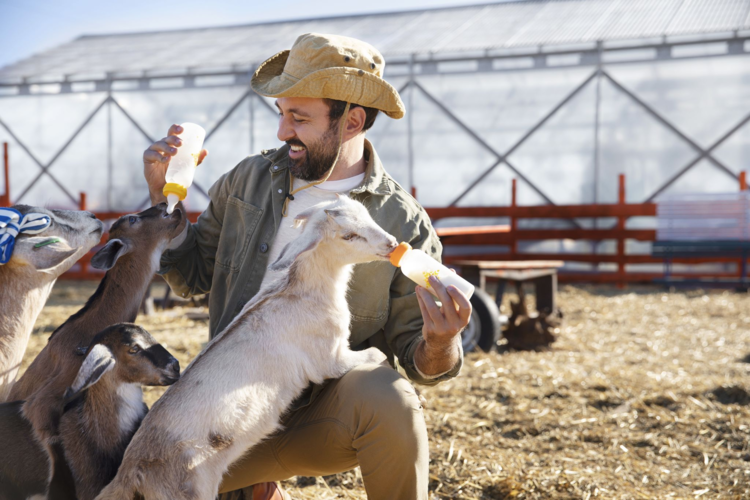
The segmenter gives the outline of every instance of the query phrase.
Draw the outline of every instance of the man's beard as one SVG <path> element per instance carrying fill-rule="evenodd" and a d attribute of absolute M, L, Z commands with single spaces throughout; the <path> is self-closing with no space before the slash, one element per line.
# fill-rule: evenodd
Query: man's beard
<path fill-rule="evenodd" d="M 303 143 L 297 139 L 286 141 L 288 145 L 301 146 L 305 148 L 305 154 L 303 158 L 297 159 L 289 158 L 290 164 L 290 171 L 293 176 L 299 179 L 312 182 L 320 179 L 325 175 L 328 170 L 332 168 L 338 152 L 337 136 L 335 127 L 331 127 L 318 141 L 313 142 L 308 145 Z"/>

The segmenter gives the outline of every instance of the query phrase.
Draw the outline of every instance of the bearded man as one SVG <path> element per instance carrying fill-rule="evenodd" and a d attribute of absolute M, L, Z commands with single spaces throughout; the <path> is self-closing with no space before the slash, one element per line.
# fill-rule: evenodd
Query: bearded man
<path fill-rule="evenodd" d="M 245 159 L 218 180 L 209 191 L 210 203 L 195 225 L 189 225 L 162 256 L 162 273 L 174 292 L 184 297 L 211 292 L 209 332 L 212 338 L 223 330 L 270 277 L 267 268 L 298 233 L 291 223 L 298 212 L 345 194 L 362 203 L 382 229 L 439 259 L 442 248 L 423 208 L 389 176 L 365 134 L 380 111 L 397 120 L 405 114 L 398 92 L 383 79 L 384 58 L 373 46 L 352 38 L 331 35 L 307 34 L 298 37 L 292 48 L 268 59 L 256 70 L 250 85 L 260 95 L 275 98 L 279 114 L 278 139 L 287 145 Z M 375 500 L 428 499 L 428 439 L 420 400 L 413 386 L 389 365 L 365 365 L 322 385 L 309 387 L 294 403 L 282 421 L 283 429 L 247 452 L 224 477 L 220 489 L 223 499 L 281 499 L 283 495 L 274 482 L 291 477 L 329 475 L 360 467 L 368 497 Z M 347 295 L 352 316 L 350 342 L 354 349 L 380 348 L 394 367 L 396 359 L 412 383 L 432 385 L 457 375 L 462 363 L 460 333 L 470 320 L 471 304 L 456 287 L 444 287 L 432 277 L 430 283 L 444 306 L 439 307 L 425 288 L 416 285 L 386 261 L 356 265 Z M 174 125 L 164 139 L 152 145 L 144 154 L 144 168 L 153 204 L 165 201 L 162 191 L 167 164 L 180 146 L 181 127 Z"/>

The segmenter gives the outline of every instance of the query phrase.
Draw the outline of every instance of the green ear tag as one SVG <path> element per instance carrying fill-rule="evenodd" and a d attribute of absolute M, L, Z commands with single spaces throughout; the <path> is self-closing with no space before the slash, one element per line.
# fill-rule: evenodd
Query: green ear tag
<path fill-rule="evenodd" d="M 47 240 L 46 240 L 35 245 L 34 246 L 35 249 L 39 248 L 56 243 L 62 241 L 58 238 L 51 238 Z"/>

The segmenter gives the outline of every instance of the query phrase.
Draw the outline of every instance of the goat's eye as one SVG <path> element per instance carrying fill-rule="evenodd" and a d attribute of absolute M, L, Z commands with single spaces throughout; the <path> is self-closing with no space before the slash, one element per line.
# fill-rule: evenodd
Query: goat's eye
<path fill-rule="evenodd" d="M 130 350 L 129 348 L 129 353 L 132 354 L 136 354 L 141 351 L 141 348 L 138 344 L 131 346 Z"/>
<path fill-rule="evenodd" d="M 130 216 L 129 218 L 129 222 L 131 225 L 136 223 L 137 219 L 135 216 Z"/>
<path fill-rule="evenodd" d="M 358 236 L 358 235 L 354 233 L 350 233 L 343 236 L 343 239 L 348 241 Z"/>

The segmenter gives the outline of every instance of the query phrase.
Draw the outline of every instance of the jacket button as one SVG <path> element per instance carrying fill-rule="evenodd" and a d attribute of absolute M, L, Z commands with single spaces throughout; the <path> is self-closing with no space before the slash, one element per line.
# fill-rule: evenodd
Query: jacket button
<path fill-rule="evenodd" d="M 281 189 L 279 189 L 277 190 L 278 194 L 282 194 L 283 192 L 283 190 Z"/>
<path fill-rule="evenodd" d="M 274 170 L 278 170 L 278 166 L 276 165 L 274 165 L 273 168 Z"/>
<path fill-rule="evenodd" d="M 268 244 L 266 243 L 262 243 L 260 247 L 260 252 L 262 253 L 266 253 L 268 250 Z"/>

